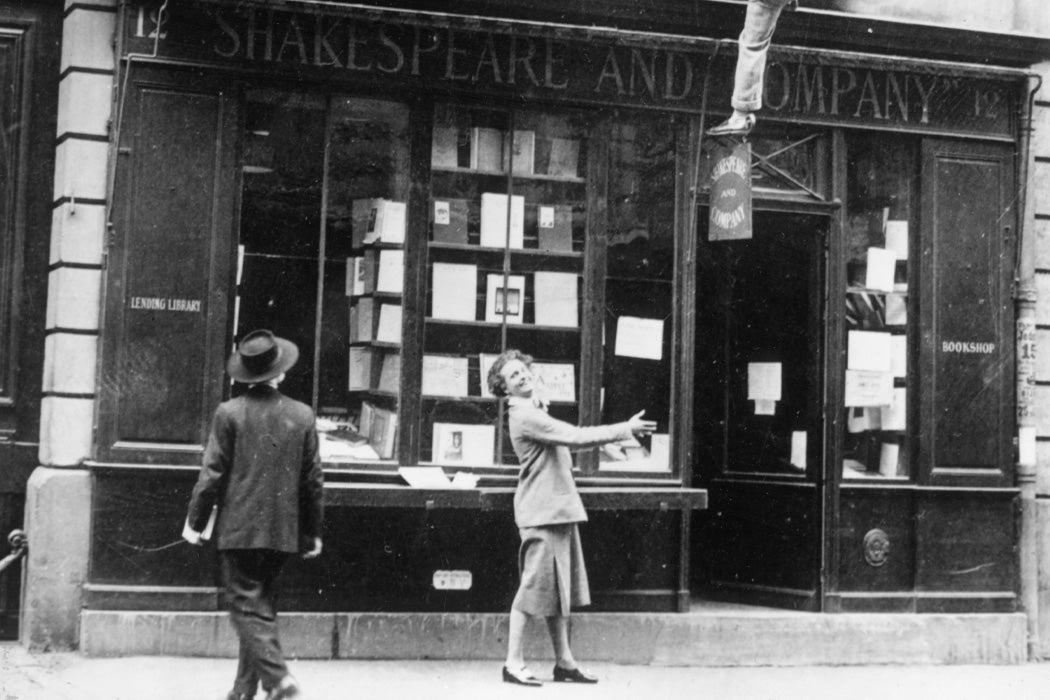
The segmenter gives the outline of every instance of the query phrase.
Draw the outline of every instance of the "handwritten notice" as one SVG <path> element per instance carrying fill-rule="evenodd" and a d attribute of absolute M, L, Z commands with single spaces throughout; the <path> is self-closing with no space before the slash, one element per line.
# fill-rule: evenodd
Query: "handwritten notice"
<path fill-rule="evenodd" d="M 782 397 L 782 363 L 776 362 L 750 362 L 748 366 L 748 399 L 758 400 L 779 401 Z"/>
<path fill-rule="evenodd" d="M 662 360 L 662 355 L 664 331 L 664 321 L 660 319 L 650 319 L 626 316 L 618 318 L 615 345 L 615 354 L 620 356 L 654 360 Z"/>
<path fill-rule="evenodd" d="M 846 370 L 845 401 L 845 406 L 886 406 L 892 403 L 893 379 L 891 373 L 863 370 Z"/>

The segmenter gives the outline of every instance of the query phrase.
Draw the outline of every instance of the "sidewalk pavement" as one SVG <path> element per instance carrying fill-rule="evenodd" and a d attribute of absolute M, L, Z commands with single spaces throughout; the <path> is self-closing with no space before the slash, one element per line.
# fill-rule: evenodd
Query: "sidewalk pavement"
<path fill-rule="evenodd" d="M 500 700 L 668 700 L 675 698 L 723 698 L 729 700 L 812 700 L 848 697 L 852 700 L 970 699 L 1007 698 L 1022 700 L 1050 697 L 1050 663 L 1034 663 L 1012 666 L 874 666 L 852 667 L 669 667 L 596 664 L 586 666 L 602 678 L 597 686 L 546 683 L 541 689 L 513 686 L 500 681 L 500 663 L 472 661 L 292 661 L 289 665 L 303 687 L 305 700 L 388 699 L 441 700 L 445 698 Z M 236 667 L 235 659 L 161 657 L 89 658 L 76 653 L 31 653 L 16 643 L 0 643 L 0 700 L 224 700 Z M 550 661 L 532 663 L 533 670 L 542 678 L 550 679 Z"/>

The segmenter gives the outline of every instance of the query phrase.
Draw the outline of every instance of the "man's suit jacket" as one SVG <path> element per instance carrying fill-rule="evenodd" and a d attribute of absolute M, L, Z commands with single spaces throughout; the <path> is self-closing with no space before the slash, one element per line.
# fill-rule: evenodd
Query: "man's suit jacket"
<path fill-rule="evenodd" d="M 202 531 L 215 503 L 219 504 L 219 512 L 215 528 L 218 549 L 268 549 L 292 553 L 301 552 L 302 540 L 320 536 L 323 516 L 323 474 L 321 469 L 314 415 L 310 407 L 283 395 L 270 385 L 255 385 L 244 395 L 221 404 L 215 412 L 201 470 L 189 504 L 188 523 L 192 529 Z"/>

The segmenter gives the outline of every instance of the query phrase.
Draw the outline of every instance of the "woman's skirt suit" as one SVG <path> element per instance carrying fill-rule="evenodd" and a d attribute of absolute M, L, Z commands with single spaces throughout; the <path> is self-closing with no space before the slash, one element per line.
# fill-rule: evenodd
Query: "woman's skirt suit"
<path fill-rule="evenodd" d="M 508 421 L 510 438 L 521 467 L 514 503 L 515 521 L 521 537 L 519 556 L 520 585 L 511 608 L 535 616 L 568 616 L 571 608 L 590 604 L 590 593 L 577 524 L 588 519 L 574 480 L 570 450 L 591 447 L 632 437 L 627 423 L 599 426 L 579 427 L 551 417 L 536 400 L 512 396 L 508 401 Z"/>

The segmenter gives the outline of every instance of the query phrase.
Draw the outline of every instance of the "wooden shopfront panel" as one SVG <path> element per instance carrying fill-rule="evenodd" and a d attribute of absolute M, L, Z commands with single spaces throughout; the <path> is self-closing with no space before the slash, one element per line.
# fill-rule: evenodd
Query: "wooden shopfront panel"
<path fill-rule="evenodd" d="M 230 246 L 234 102 L 218 89 L 209 89 L 198 80 L 191 86 L 172 80 L 157 83 L 133 66 L 118 154 L 119 175 L 107 276 L 106 325 L 101 387 L 100 457 L 106 460 L 177 463 L 196 462 L 206 436 L 207 420 L 222 394 Z"/>

